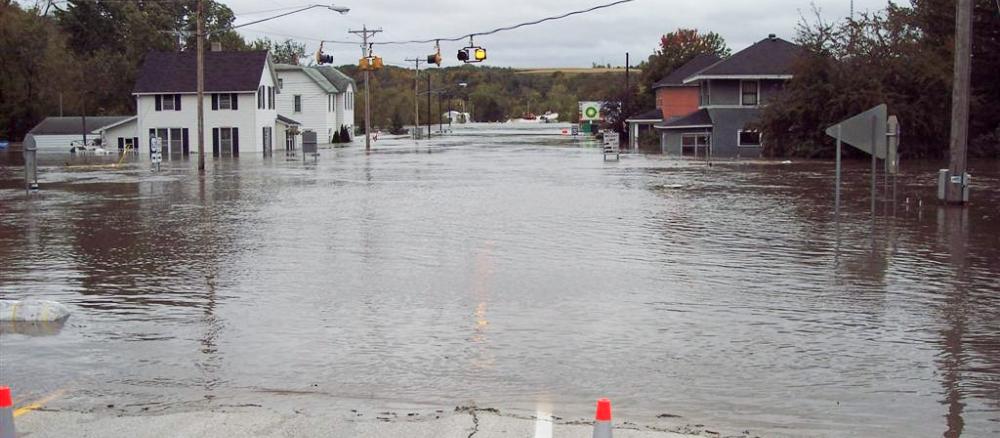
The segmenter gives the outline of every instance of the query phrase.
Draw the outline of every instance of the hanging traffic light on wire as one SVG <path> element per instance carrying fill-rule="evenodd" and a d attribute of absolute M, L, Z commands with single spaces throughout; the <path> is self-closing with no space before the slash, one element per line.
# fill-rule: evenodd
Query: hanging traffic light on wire
<path fill-rule="evenodd" d="M 359 70 L 364 71 L 374 71 L 381 70 L 384 66 L 382 58 L 373 54 L 372 44 L 370 45 L 366 53 L 368 55 L 359 59 Z"/>
<path fill-rule="evenodd" d="M 333 64 L 333 55 L 328 55 L 323 53 L 323 42 L 321 42 L 320 46 L 315 55 L 315 60 L 316 64 L 320 65 L 327 64 Z"/>
<path fill-rule="evenodd" d="M 485 61 L 487 58 L 487 51 L 482 47 L 474 45 L 473 37 L 470 36 L 469 41 L 469 46 L 463 48 L 458 51 L 458 60 L 467 63 L 477 63 Z"/>
<path fill-rule="evenodd" d="M 443 58 L 441 54 L 439 42 L 435 46 L 435 53 L 427 56 L 427 64 L 434 64 L 440 67 Z"/>

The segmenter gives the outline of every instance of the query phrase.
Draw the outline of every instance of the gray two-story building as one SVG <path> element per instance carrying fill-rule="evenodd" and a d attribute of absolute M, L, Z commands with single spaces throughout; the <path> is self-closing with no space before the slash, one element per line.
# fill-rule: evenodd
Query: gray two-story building
<path fill-rule="evenodd" d="M 803 52 L 800 46 L 771 35 L 765 39 L 684 79 L 684 83 L 698 84 L 700 88 L 698 110 L 679 118 L 656 126 L 661 135 L 661 146 L 664 153 L 682 155 L 691 153 L 701 156 L 709 154 L 715 157 L 759 157 L 765 138 L 750 126 L 758 119 L 761 107 L 782 91 L 785 83 L 793 77 L 793 68 L 796 61 Z"/>

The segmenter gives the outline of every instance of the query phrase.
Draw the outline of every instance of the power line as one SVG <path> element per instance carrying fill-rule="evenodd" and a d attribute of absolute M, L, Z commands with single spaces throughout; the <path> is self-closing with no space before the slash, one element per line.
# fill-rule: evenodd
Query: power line
<path fill-rule="evenodd" d="M 592 12 L 598 10 L 608 8 L 633 1 L 635 0 L 619 0 L 610 3 L 599 5 L 589 8 L 570 12 L 555 16 L 547 17 L 531 21 L 498 28 L 483 32 L 472 33 L 456 37 L 448 38 L 435 38 L 422 40 L 376 42 L 373 44 L 386 45 L 419 44 L 424 44 L 433 43 L 441 41 L 455 42 L 464 40 L 472 37 L 490 35 L 505 31 L 514 30 L 523 27 L 535 25 L 550 21 L 558 20 L 572 16 Z"/>
<path fill-rule="evenodd" d="M 573 11 L 558 15 L 498 28 L 483 32 L 472 33 L 456 37 L 446 38 L 436 38 L 421 40 L 393 41 L 373 42 L 369 44 L 382 45 L 428 44 L 441 41 L 450 42 L 463 41 L 471 37 L 490 35 L 506 31 L 514 30 L 523 27 L 535 25 L 550 21 L 558 20 L 607 8 L 634 1 L 635 0 L 618 0 L 613 2 L 592 7 L 585 9 Z M 357 42 L 337 40 L 320 39 L 268 31 L 260 31 L 247 29 L 247 31 L 284 37 L 310 41 L 315 41 L 332 44 L 347 44 L 356 45 Z M 246 25 L 252 25 L 252 23 Z"/>

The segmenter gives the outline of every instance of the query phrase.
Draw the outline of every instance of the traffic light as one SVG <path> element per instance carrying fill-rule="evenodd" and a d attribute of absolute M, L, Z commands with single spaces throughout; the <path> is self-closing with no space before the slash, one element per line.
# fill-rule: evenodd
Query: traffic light
<path fill-rule="evenodd" d="M 382 58 L 377 56 L 373 56 L 369 57 L 364 57 L 359 59 L 359 70 L 364 71 L 374 71 L 382 69 L 384 65 Z"/>
<path fill-rule="evenodd" d="M 458 60 L 467 63 L 476 63 L 481 62 L 487 59 L 487 54 L 486 49 L 476 46 L 469 46 L 458 51 Z"/>
<path fill-rule="evenodd" d="M 435 64 L 440 67 L 442 61 L 442 57 L 439 51 L 438 53 L 432 54 L 427 56 L 427 63 L 430 64 Z"/>
<path fill-rule="evenodd" d="M 321 42 L 320 46 L 315 55 L 315 60 L 316 64 L 320 65 L 325 64 L 333 64 L 333 55 L 327 55 L 323 53 L 323 42 Z"/>

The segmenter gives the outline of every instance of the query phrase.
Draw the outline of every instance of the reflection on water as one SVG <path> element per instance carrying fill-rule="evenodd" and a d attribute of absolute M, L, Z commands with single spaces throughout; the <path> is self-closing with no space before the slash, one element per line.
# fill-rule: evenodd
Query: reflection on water
<path fill-rule="evenodd" d="M 191 161 L 169 162 L 156 174 L 139 164 L 116 171 L 67 169 L 65 156 L 42 161 L 43 190 L 27 201 L 17 166 L 0 173 L 0 296 L 54 299 L 74 307 L 70 324 L 52 333 L 5 330 L 0 338 L 0 377 L 22 394 L 39 394 L 58 384 L 72 389 L 66 405 L 82 409 L 113 403 L 147 403 L 165 412 L 191 399 L 261 397 L 261 390 L 318 392 L 336 397 L 438 405 L 476 404 L 532 414 L 538 410 L 568 418 L 590 416 L 593 399 L 606 396 L 632 418 L 651 418 L 664 412 L 734 433 L 747 429 L 763 436 L 1000 436 L 1000 212 L 1000 162 L 975 163 L 974 204 L 965 210 L 938 208 L 933 199 L 938 163 L 910 163 L 891 190 L 881 183 L 878 214 L 871 223 L 867 163 L 847 163 L 840 223 L 833 218 L 833 163 L 716 163 L 715 167 L 658 157 L 627 156 L 620 162 L 603 162 L 595 147 L 529 130 L 513 137 L 493 128 L 418 144 L 408 140 L 379 141 L 369 155 L 356 148 L 325 151 L 317 162 L 249 157 L 213 163 L 207 176 L 199 178 Z"/>

